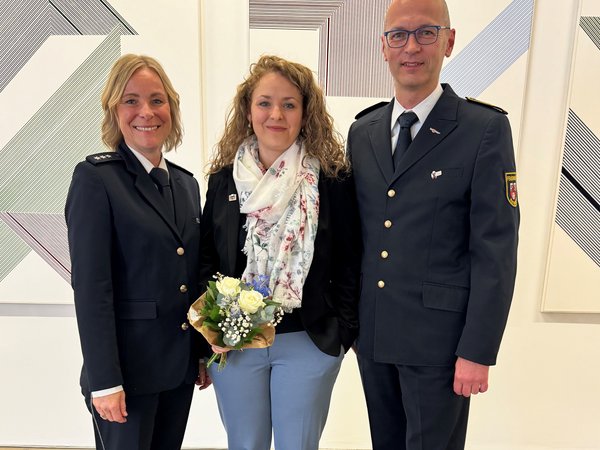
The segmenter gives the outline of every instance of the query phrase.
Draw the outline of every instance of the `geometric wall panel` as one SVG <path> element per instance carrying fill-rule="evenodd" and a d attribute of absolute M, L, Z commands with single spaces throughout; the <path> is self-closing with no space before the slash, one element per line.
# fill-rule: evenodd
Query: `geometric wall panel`
<path fill-rule="evenodd" d="M 19 213 L 0 212 L 0 217 L 9 228 L 18 236 L 45 261 L 66 281 L 70 284 L 70 259 L 68 249 L 66 224 L 63 214 Z"/>
<path fill-rule="evenodd" d="M 530 0 L 515 0 L 493 20 L 459 53 L 442 69 L 441 80 L 450 84 L 459 96 L 477 97 L 529 49 L 534 1 Z"/>
<path fill-rule="evenodd" d="M 103 115 L 99 99 L 110 68 L 121 53 L 120 42 L 121 29 L 116 27 L 12 138 L 0 151 L 0 211 L 14 213 L 39 213 L 62 214 L 66 195 L 74 166 L 88 154 L 103 151 L 104 147 L 100 139 L 99 128 Z M 0 220 L 0 281 L 18 265 L 28 253 L 31 248 L 5 223 Z"/>
<path fill-rule="evenodd" d="M 375 0 L 367 2 L 351 0 L 328 1 L 320 0 L 301 2 L 294 0 L 250 0 L 249 7 L 250 29 L 277 29 L 318 30 L 319 38 L 319 68 L 318 72 L 319 82 L 327 95 L 368 96 L 371 86 L 363 84 L 365 74 L 381 59 L 378 45 L 367 46 L 363 44 L 376 41 L 379 33 L 381 19 L 386 11 L 389 0 Z M 361 50 L 361 57 L 365 58 L 363 67 L 355 67 L 350 71 L 344 70 L 344 59 L 358 46 Z M 381 71 L 374 76 L 381 79 L 373 81 L 373 85 L 384 84 L 389 93 L 391 85 L 387 72 Z"/>
<path fill-rule="evenodd" d="M 586 16 L 580 18 L 580 27 L 599 50 L 600 50 L 600 17 L 584 17 Z"/>
<path fill-rule="evenodd" d="M 575 52 L 570 83 L 570 96 L 566 116 L 560 175 L 557 180 L 557 189 L 555 213 L 550 243 L 542 311 L 549 312 L 600 313 L 600 214 L 600 120 L 596 106 L 600 103 L 600 94 L 597 88 L 597 81 L 600 77 L 600 4 L 595 0 L 581 0 L 579 21 L 575 38 Z"/>
<path fill-rule="evenodd" d="M 0 4 L 0 28 L 3 32 L 0 36 L 0 93 L 9 84 L 11 80 L 51 35 L 106 35 L 116 28 L 120 35 L 129 35 L 136 34 L 135 30 L 128 24 L 108 2 L 92 0 L 3 0 Z"/>
<path fill-rule="evenodd" d="M 318 79 L 327 96 L 387 98 L 394 92 L 387 65 L 381 63 L 380 37 L 382 29 L 382 20 L 389 5 L 389 0 L 350 0 L 338 1 L 308 0 L 301 2 L 294 0 L 249 0 L 250 29 L 306 29 L 317 30 L 319 35 Z M 441 81 L 450 83 L 458 94 L 464 96 L 478 96 L 529 49 L 534 0 L 514 0 L 459 53 L 449 62 L 442 72 Z"/>
<path fill-rule="evenodd" d="M 581 120 L 571 109 L 568 119 L 563 158 L 563 163 L 556 214 L 556 222 L 587 255 L 593 261 L 600 267 L 600 140 Z"/>

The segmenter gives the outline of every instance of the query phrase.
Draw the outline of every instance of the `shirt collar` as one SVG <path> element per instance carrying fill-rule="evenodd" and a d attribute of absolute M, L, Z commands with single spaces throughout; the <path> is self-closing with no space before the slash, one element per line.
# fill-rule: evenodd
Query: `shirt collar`
<path fill-rule="evenodd" d="M 134 155 L 140 162 L 148 174 L 155 167 L 143 154 L 132 148 L 129 145 L 128 147 Z M 161 153 L 161 158 L 159 163 L 157 167 L 165 170 L 169 173 L 165 158 Z"/>
<path fill-rule="evenodd" d="M 417 131 L 425 121 L 431 111 L 443 93 L 443 88 L 439 83 L 432 93 L 410 110 L 416 114 L 418 118 L 418 122 L 416 122 Z M 393 131 L 396 125 L 398 117 L 404 112 L 408 110 L 402 106 L 394 96 L 394 105 L 391 117 L 391 130 Z"/>

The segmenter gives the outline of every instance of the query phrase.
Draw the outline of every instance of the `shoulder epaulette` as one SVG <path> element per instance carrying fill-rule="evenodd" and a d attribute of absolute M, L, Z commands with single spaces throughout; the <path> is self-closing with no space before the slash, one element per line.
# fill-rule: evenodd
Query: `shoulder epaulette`
<path fill-rule="evenodd" d="M 87 161 L 95 165 L 102 163 L 113 161 L 119 161 L 123 158 L 118 153 L 114 152 L 105 152 L 89 155 L 86 158 Z"/>
<path fill-rule="evenodd" d="M 172 166 L 177 169 L 191 176 L 193 176 L 193 173 L 186 169 L 170 161 L 168 161 L 169 166 Z"/>
<path fill-rule="evenodd" d="M 355 119 L 358 119 L 371 112 L 379 108 L 388 104 L 390 103 L 388 102 L 379 102 L 379 103 L 372 105 L 361 111 L 357 114 L 355 115 Z"/>
<path fill-rule="evenodd" d="M 474 98 L 472 97 L 466 97 L 466 100 L 472 103 L 478 104 L 485 107 L 489 108 L 506 115 L 508 114 L 508 112 L 502 108 L 498 106 L 490 104 Z"/>

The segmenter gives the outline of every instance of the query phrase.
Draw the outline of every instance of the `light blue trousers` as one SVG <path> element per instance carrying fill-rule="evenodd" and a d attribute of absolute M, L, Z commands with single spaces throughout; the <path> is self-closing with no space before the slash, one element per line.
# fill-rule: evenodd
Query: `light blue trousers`
<path fill-rule="evenodd" d="M 209 370 L 216 393 L 221 418 L 227 432 L 229 450 L 269 450 L 273 433 L 275 450 L 317 450 L 321 434 L 325 425 L 329 408 L 332 390 L 344 356 L 343 350 L 336 358 L 319 351 L 305 331 L 277 335 L 272 346 L 265 349 L 250 349 L 228 352 L 226 368 L 219 372 L 215 363 Z"/>

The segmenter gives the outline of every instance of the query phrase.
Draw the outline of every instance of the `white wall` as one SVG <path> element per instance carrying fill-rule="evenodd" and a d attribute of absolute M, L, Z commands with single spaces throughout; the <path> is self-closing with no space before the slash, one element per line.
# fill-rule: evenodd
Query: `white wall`
<path fill-rule="evenodd" d="M 517 286 L 509 321 L 497 367 L 492 370 L 492 388 L 488 394 L 474 399 L 469 436 L 472 449 L 600 449 L 600 385 L 597 380 L 600 374 L 600 317 L 596 315 L 568 315 L 540 313 L 542 295 L 556 192 L 556 179 L 560 169 L 560 157 L 568 98 L 573 42 L 577 26 L 578 1 L 536 0 L 533 34 L 518 160 L 520 201 L 522 215 Z"/>
<path fill-rule="evenodd" d="M 497 367 L 491 370 L 491 391 L 473 398 L 467 449 L 474 450 L 600 449 L 600 318 L 596 315 L 568 315 L 541 313 L 540 308 L 551 225 L 568 95 L 573 41 L 579 0 L 537 0 L 522 121 L 519 128 L 519 188 L 522 217 L 518 281 L 512 309 Z M 78 374 L 81 361 L 74 319 L 67 317 L 0 317 L 0 387 L 0 445 L 92 445 L 91 423 L 78 390 Z M 198 173 L 222 129 L 226 109 L 248 67 L 250 50 L 248 46 L 246 0 L 201 0 L 202 101 L 203 123 L 195 116 L 185 122 L 187 133 L 200 133 L 201 150 L 186 145 L 183 163 Z M 329 420 L 321 445 L 326 448 L 370 448 L 365 408 L 354 357 L 350 354 L 344 362 L 341 375 L 335 389 Z M 212 390 L 195 396 L 185 443 L 186 447 L 226 447 Z M 345 132 L 355 111 L 371 103 L 370 99 L 356 99 L 350 109 L 344 99 L 329 99 L 329 105 L 341 131 Z M 185 63 L 184 70 L 200 70 L 191 56 L 174 53 L 169 65 Z M 14 289 L 27 290 L 36 279 L 34 273 Z M 484 2 L 477 2 L 477 8 L 485 8 Z M 463 24 L 454 22 L 459 31 Z"/>

